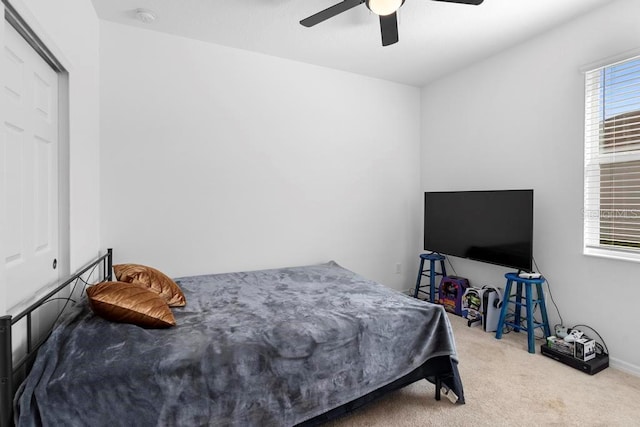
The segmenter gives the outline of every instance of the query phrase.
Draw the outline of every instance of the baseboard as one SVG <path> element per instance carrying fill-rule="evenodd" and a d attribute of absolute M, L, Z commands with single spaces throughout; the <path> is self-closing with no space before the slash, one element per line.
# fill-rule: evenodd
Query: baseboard
<path fill-rule="evenodd" d="M 616 358 L 609 356 L 610 367 L 623 371 L 636 376 L 640 377 L 640 366 L 634 365 Z"/>

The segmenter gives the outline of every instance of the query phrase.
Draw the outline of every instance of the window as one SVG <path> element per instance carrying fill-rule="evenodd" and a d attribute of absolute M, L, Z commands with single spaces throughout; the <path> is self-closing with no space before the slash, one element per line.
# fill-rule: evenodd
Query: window
<path fill-rule="evenodd" d="M 628 259 L 640 260 L 640 56 L 586 72 L 585 145 L 585 157 L 584 240 L 584 253 Z"/>

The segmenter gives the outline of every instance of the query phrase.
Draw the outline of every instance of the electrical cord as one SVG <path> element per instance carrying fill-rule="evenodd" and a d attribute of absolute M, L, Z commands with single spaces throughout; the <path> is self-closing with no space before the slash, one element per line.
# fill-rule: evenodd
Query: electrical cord
<path fill-rule="evenodd" d="M 548 279 L 548 278 L 545 277 L 545 281 L 547 282 L 547 287 L 549 292 L 550 298 L 557 312 L 558 316 L 560 320 L 560 325 L 563 325 L 564 323 L 563 319 L 557 304 L 556 303 L 553 296 L 551 289 L 551 285 Z M 532 257 L 533 262 L 537 272 L 541 273 L 541 271 L 537 264 L 537 263 L 534 257 Z M 554 328 L 555 330 L 555 326 L 559 326 L 554 324 Z"/>
<path fill-rule="evenodd" d="M 604 340 L 600 334 L 593 328 L 587 325 L 581 324 L 572 327 L 571 329 L 576 329 L 579 327 L 583 327 L 588 329 L 594 332 L 598 337 L 602 343 L 602 345 L 596 342 L 596 346 L 600 351 L 600 353 L 609 354 L 608 348 Z M 548 287 L 549 294 L 552 302 L 558 314 L 560 320 L 560 324 L 554 325 L 554 331 L 557 326 L 565 325 L 559 309 L 553 297 L 549 280 L 545 277 Z M 534 257 L 532 257 L 533 262 L 535 267 L 538 272 L 541 272 Z"/>
<path fill-rule="evenodd" d="M 446 260 L 449 264 L 455 276 L 459 276 L 458 275 L 450 259 L 450 257 L 446 257 Z"/>

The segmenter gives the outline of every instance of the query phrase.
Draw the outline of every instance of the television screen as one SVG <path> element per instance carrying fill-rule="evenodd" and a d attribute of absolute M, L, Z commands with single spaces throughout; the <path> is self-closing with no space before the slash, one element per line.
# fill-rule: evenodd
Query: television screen
<path fill-rule="evenodd" d="M 533 231 L 533 190 L 501 190 L 497 191 L 425 192 L 424 239 L 424 250 L 500 265 L 528 272 L 532 272 Z"/>

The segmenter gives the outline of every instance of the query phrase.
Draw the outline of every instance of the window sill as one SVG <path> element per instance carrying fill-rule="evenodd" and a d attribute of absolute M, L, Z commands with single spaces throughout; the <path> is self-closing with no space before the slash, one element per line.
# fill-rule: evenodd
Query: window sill
<path fill-rule="evenodd" d="M 627 252 L 600 248 L 587 247 L 583 249 L 583 254 L 587 256 L 591 256 L 616 260 L 636 262 L 640 262 L 640 253 Z"/>

